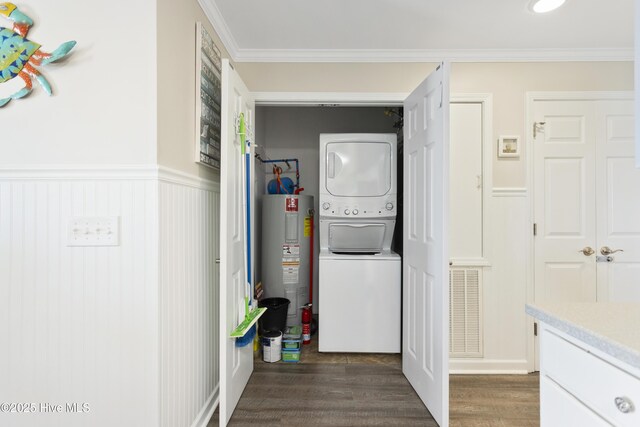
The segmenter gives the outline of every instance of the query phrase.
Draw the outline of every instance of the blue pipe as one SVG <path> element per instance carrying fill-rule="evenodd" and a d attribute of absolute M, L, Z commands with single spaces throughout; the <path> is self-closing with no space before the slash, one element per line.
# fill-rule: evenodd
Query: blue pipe
<path fill-rule="evenodd" d="M 270 160 L 266 160 L 258 159 L 263 163 L 280 163 L 295 162 L 296 168 L 296 181 L 295 188 L 299 189 L 300 187 L 300 183 L 299 164 L 299 160 L 294 158 L 292 159 L 282 159 Z"/>

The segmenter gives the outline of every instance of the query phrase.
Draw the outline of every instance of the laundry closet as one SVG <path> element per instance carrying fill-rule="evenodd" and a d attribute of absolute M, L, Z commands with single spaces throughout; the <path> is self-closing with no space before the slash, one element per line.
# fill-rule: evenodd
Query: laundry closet
<path fill-rule="evenodd" d="M 300 322 L 300 307 L 312 300 L 314 320 L 319 320 L 319 350 L 329 352 L 399 353 L 401 336 L 401 274 L 403 199 L 403 110 L 397 106 L 354 107 L 326 106 L 256 106 L 255 134 L 255 255 L 256 283 L 261 282 L 264 296 L 287 296 L 291 301 L 287 318 Z M 450 263 L 451 357 L 482 357 L 482 352 L 482 260 L 485 256 L 483 241 L 483 200 L 484 176 L 483 105 L 479 102 L 457 102 L 451 104 L 450 163 Z M 331 168 L 336 168 L 336 154 L 327 152 L 326 144 L 353 135 L 360 142 L 365 133 L 370 144 L 378 142 L 380 147 L 394 147 L 388 160 L 393 161 L 394 170 L 379 170 L 380 175 L 393 181 L 378 180 L 382 196 L 393 193 L 393 200 L 386 200 L 374 211 L 366 207 L 343 206 L 333 198 L 321 202 L 323 189 L 326 194 L 327 169 L 321 159 L 332 160 Z M 287 208 L 283 199 L 274 203 L 272 192 L 281 185 L 280 194 L 294 193 L 300 189 L 301 202 L 296 208 L 299 215 L 299 241 L 313 239 L 308 242 L 273 241 L 272 227 L 263 221 L 274 209 L 285 212 Z M 368 229 L 374 246 L 355 249 L 349 246 L 363 229 Z M 328 251 L 329 227 L 347 246 Z M 281 284 L 268 283 L 276 270 L 278 279 L 292 284 L 289 294 Z M 319 278 L 319 266 L 328 264 L 324 273 L 327 279 Z M 280 253 L 284 245 L 286 251 L 294 247 L 294 256 Z M 381 258 L 395 265 L 375 270 L 382 265 Z M 382 159 L 370 168 L 384 168 Z M 357 151 L 363 147 L 355 143 L 349 148 Z M 356 336 L 359 329 L 363 337 L 370 333 L 368 340 Z M 312 197 L 312 201 L 302 201 L 303 196 Z"/>

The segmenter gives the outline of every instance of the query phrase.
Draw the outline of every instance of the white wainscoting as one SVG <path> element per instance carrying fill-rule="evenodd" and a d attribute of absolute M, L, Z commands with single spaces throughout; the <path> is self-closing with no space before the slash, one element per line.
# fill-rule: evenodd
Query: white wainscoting
<path fill-rule="evenodd" d="M 36 414 L 0 413 L 0 425 L 13 426 L 55 425 L 60 426 L 135 426 L 158 425 L 158 318 L 157 239 L 157 182 L 143 172 L 136 178 L 120 179 L 125 174 L 114 170 L 104 171 L 103 177 L 84 179 L 79 171 L 32 170 L 27 174 L 13 173 L 5 169 L 0 174 L 0 325 L 2 340 L 0 347 L 0 401 L 37 404 Z M 71 216 L 120 216 L 120 245 L 112 247 L 69 247 L 66 242 L 68 221 Z M 63 405 L 76 402 L 89 404 L 89 413 L 50 413 L 40 411 L 40 404 Z"/>
<path fill-rule="evenodd" d="M 159 199 L 160 213 L 160 294 L 161 396 L 160 400 L 161 422 L 162 427 L 205 426 L 217 405 L 219 380 L 218 363 L 219 346 L 218 331 L 219 270 L 215 261 L 219 256 L 219 186 L 205 181 L 198 181 L 161 170 Z"/>
<path fill-rule="evenodd" d="M 450 359 L 450 370 L 452 374 L 460 373 L 469 374 L 476 373 L 493 374 L 502 373 L 523 374 L 528 372 L 527 353 L 527 317 L 524 310 L 526 300 L 527 268 L 530 252 L 530 213 L 526 188 L 494 188 L 491 197 L 488 231 L 491 235 L 491 252 L 488 256 L 490 267 L 483 267 L 483 358 Z"/>
<path fill-rule="evenodd" d="M 218 371 L 217 280 L 219 187 L 215 183 L 154 166 L 135 167 L 85 168 L 4 168 L 0 170 L 0 396 L 0 401 L 42 404 L 89 403 L 90 413 L 0 414 L 0 425 L 21 426 L 47 425 L 70 426 L 205 426 L 217 403 Z M 73 216 L 120 216 L 120 245 L 111 247 L 70 247 L 66 246 L 68 219 Z"/>

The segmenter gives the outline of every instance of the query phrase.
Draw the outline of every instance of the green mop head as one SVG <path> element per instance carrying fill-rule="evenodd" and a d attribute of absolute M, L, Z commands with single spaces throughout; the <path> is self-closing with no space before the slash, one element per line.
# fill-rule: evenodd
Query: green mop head
<path fill-rule="evenodd" d="M 266 306 L 261 308 L 256 308 L 250 311 L 247 315 L 243 321 L 230 335 L 231 338 L 242 338 L 246 336 L 250 329 L 267 310 Z M 255 336 L 255 330 L 254 333 Z"/>

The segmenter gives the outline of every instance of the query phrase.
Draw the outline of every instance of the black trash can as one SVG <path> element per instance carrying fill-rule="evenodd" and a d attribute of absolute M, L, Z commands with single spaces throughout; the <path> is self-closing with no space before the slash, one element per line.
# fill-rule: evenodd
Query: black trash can
<path fill-rule="evenodd" d="M 259 301 L 258 306 L 267 308 L 267 311 L 259 318 L 259 330 L 260 334 L 267 331 L 279 331 L 284 333 L 286 326 L 287 315 L 290 302 L 287 298 L 275 297 L 277 298 L 266 298 Z"/>

